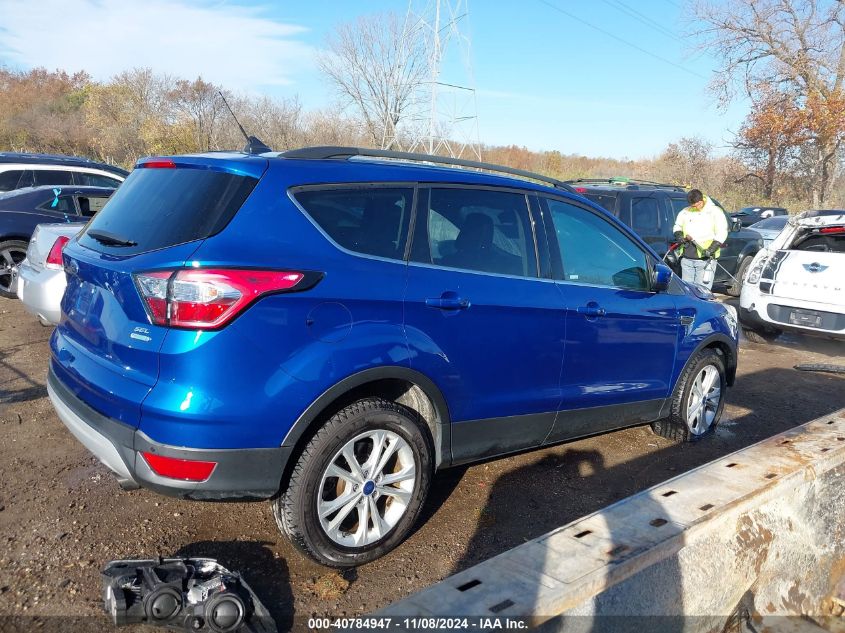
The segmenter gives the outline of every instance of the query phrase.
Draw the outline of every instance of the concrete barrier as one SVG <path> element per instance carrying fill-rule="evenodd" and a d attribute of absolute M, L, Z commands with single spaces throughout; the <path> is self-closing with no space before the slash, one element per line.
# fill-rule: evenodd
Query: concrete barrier
<path fill-rule="evenodd" d="M 457 616 L 528 618 L 529 625 L 552 631 L 706 631 L 772 629 L 805 630 L 797 627 L 840 626 L 841 619 L 829 620 L 842 611 L 845 587 L 839 585 L 845 571 L 845 408 L 707 464 L 573 522 L 453 576 L 384 609 L 378 614 L 399 617 Z M 783 618 L 787 615 L 811 617 L 815 622 Z"/>

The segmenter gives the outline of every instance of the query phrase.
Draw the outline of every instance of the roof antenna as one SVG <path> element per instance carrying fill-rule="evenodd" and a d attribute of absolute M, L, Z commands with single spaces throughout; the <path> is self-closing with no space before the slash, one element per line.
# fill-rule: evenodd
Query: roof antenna
<path fill-rule="evenodd" d="M 262 154 L 268 152 L 272 152 L 271 148 L 256 137 L 248 134 L 240 123 L 223 95 L 222 91 L 218 91 L 218 93 L 227 109 L 228 109 L 230 113 L 247 142 L 243 150 L 246 154 L 255 155 Z"/>

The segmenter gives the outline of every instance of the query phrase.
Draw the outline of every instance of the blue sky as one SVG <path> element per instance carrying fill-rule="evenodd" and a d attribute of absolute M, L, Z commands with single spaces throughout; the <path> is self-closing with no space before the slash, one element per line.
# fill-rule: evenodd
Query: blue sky
<path fill-rule="evenodd" d="M 717 62 L 696 49 L 684 34 L 689 27 L 683 18 L 682 0 L 469 0 L 470 17 L 461 23 L 463 32 L 471 37 L 472 68 L 476 90 L 479 131 L 482 142 L 597 156 L 637 158 L 656 155 L 670 142 L 684 136 L 698 135 L 712 142 L 721 153 L 745 115 L 747 104 L 740 102 L 721 113 L 707 86 Z M 313 62 L 335 24 L 363 14 L 392 10 L 405 14 L 408 4 L 403 0 L 311 0 L 307 2 L 192 0 L 39 0 L 0 0 L 0 62 L 16 69 L 43 66 L 71 71 L 85 69 L 99 80 L 136 65 L 186 77 L 202 76 L 236 90 L 282 97 L 298 96 L 306 109 L 328 106 L 335 97 Z M 468 82 L 463 65 L 448 62 L 442 79 Z M 425 7 L 427 0 L 414 0 L 415 7 Z"/>

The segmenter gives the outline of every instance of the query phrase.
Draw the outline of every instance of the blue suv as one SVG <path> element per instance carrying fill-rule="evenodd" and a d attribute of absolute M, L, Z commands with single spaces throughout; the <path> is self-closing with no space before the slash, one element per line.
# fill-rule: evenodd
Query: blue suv
<path fill-rule="evenodd" d="M 704 290 L 680 281 L 628 227 L 560 182 L 534 174 L 473 162 L 357 148 L 307 148 L 283 153 L 224 153 L 143 159 L 102 210 L 63 251 L 68 283 L 62 304 L 62 320 L 51 339 L 49 394 L 62 422 L 128 487 L 140 486 L 190 499 L 270 498 L 279 527 L 301 551 L 324 564 L 343 567 L 369 562 L 395 547 L 411 530 L 438 469 L 649 422 L 656 433 L 678 440 L 696 440 L 717 424 L 738 363 L 736 313 Z M 436 163 L 485 168 L 488 173 Z M 490 169 L 532 179 L 490 174 Z"/>

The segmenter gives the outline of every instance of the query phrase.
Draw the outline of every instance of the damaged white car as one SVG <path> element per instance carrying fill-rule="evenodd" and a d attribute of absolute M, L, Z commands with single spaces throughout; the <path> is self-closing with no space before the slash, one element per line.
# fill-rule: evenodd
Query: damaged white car
<path fill-rule="evenodd" d="M 784 331 L 795 331 L 835 338 L 845 339 L 845 210 L 821 210 L 805 212 L 790 219 L 789 223 L 771 244 L 758 252 L 748 269 L 741 292 L 739 316 L 746 338 L 754 342 L 771 342 Z"/>

